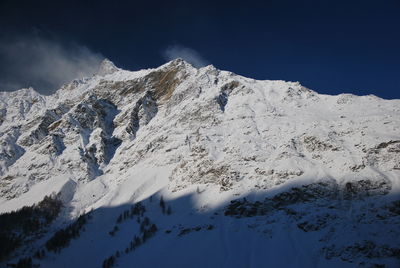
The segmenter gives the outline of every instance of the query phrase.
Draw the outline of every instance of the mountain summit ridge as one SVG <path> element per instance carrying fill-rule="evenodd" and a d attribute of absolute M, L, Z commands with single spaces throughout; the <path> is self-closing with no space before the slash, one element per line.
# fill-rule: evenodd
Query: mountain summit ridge
<path fill-rule="evenodd" d="M 99 69 L 97 73 L 96 74 L 100 76 L 104 76 L 106 75 L 111 74 L 120 70 L 120 69 L 115 66 L 113 62 L 112 62 L 108 59 L 104 59 L 101 63 L 99 67 Z"/>

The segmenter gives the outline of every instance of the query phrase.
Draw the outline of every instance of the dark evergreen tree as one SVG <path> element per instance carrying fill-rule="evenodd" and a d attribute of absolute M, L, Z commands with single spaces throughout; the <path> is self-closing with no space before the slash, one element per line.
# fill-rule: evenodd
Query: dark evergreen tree
<path fill-rule="evenodd" d="M 23 244 L 25 237 L 28 237 L 37 233 L 42 229 L 49 225 L 58 215 L 62 208 L 62 202 L 57 198 L 59 197 L 52 195 L 54 196 L 47 196 L 40 202 L 31 206 L 26 206 L 16 211 L 5 213 L 0 215 L 0 262 L 16 249 Z"/>
<path fill-rule="evenodd" d="M 46 245 L 47 250 L 51 251 L 58 252 L 63 248 L 68 246 L 70 242 L 71 239 L 77 238 L 80 234 L 80 231 L 84 228 L 82 227 L 86 224 L 88 217 L 89 219 L 89 214 L 85 214 L 87 215 L 83 215 L 79 216 L 77 220 L 69 225 L 65 228 L 58 231 L 47 241 L 45 247 Z"/>
<path fill-rule="evenodd" d="M 117 223 L 121 223 L 122 221 L 122 215 L 119 215 L 118 219 L 117 217 Z"/>
<path fill-rule="evenodd" d="M 105 268 L 111 268 L 115 263 L 116 258 L 113 256 L 112 256 L 108 258 L 103 261 L 103 263 L 102 267 Z"/>
<path fill-rule="evenodd" d="M 150 228 L 150 232 L 153 234 L 157 232 L 158 229 L 156 225 L 154 224 L 152 224 Z"/>
<path fill-rule="evenodd" d="M 32 259 L 29 257 L 25 258 L 21 258 L 15 266 L 17 268 L 29 268 L 33 267 L 32 264 Z"/>
<path fill-rule="evenodd" d="M 163 197 L 164 196 L 161 196 L 160 201 L 160 207 L 162 208 L 162 212 L 165 213 L 165 203 Z"/>

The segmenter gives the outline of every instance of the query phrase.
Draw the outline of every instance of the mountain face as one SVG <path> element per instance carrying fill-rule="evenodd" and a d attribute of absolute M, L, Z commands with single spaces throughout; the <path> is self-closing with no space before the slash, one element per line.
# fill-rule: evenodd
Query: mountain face
<path fill-rule="evenodd" d="M 384 100 L 374 96 L 358 96 L 347 94 L 332 96 L 319 94 L 297 83 L 281 81 L 257 81 L 209 66 L 198 69 L 178 58 L 158 68 L 131 72 L 117 68 L 106 59 L 93 77 L 71 82 L 49 96 L 42 96 L 31 88 L 0 93 L 0 212 L 11 219 L 23 207 L 32 212 L 37 227 L 28 231 L 16 223 L 7 225 L 8 230 L 18 242 L 13 250 L 3 256 L 1 264 L 39 265 L 43 267 L 333 267 L 400 267 L 400 100 Z"/>

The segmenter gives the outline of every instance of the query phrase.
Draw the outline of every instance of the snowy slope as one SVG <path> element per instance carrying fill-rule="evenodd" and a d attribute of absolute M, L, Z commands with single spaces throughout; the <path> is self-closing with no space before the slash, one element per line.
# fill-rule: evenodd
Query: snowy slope
<path fill-rule="evenodd" d="M 51 193 L 60 193 L 65 208 L 49 230 L 10 257 L 11 262 L 43 247 L 54 232 L 70 223 L 80 215 L 91 211 L 91 217 L 80 237 L 72 240 L 69 246 L 56 253 L 49 252 L 45 258 L 33 260 L 43 267 L 101 267 L 103 260 L 119 251 L 115 266 L 122 267 L 274 267 L 369 267 L 383 264 L 389 267 L 399 267 L 400 238 L 400 100 L 384 100 L 375 96 L 321 95 L 294 82 L 253 80 L 209 66 L 198 69 L 179 59 L 157 68 L 133 72 L 122 70 L 106 59 L 95 76 L 67 84 L 50 96 L 43 96 L 31 89 L 0 93 L 0 212 L 7 212 L 38 202 Z M 133 237 L 141 233 L 137 215 L 116 224 L 117 216 L 140 200 L 146 207 L 146 216 L 159 227 L 157 233 L 135 250 L 125 251 Z M 162 213 L 159 203 L 161 195 L 173 212 Z M 112 235 L 108 234 L 115 226 L 120 229 Z"/>

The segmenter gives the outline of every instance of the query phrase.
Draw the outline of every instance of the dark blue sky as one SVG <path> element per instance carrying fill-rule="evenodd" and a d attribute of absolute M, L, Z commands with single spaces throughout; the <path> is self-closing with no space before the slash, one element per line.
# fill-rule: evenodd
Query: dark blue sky
<path fill-rule="evenodd" d="M 217 67 L 256 79 L 276 79 L 299 81 L 304 85 L 321 93 L 335 94 L 347 92 L 360 95 L 373 94 L 385 98 L 400 98 L 400 1 L 283 1 L 89 1 L 15 1 L 2 1 L 0 3 L 0 37 L 3 41 L 11 36 L 34 33 L 44 38 L 65 42 L 73 42 L 84 45 L 92 51 L 100 53 L 115 62 L 117 66 L 132 70 L 159 66 L 166 61 L 162 54 L 168 47 L 176 45 L 193 49 L 199 53 L 203 58 Z M 5 68 L 5 63 L 0 62 L 0 68 Z"/>

